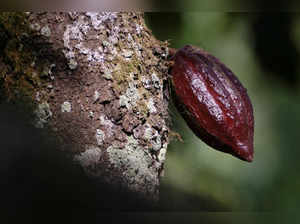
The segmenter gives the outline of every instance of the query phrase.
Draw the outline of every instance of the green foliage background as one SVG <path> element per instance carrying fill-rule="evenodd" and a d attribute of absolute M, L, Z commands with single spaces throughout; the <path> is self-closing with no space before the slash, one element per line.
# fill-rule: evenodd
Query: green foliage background
<path fill-rule="evenodd" d="M 168 149 L 165 176 L 162 180 L 163 184 L 161 191 L 162 203 L 171 210 L 222 211 L 297 211 L 300 199 L 300 165 L 299 161 L 300 149 L 299 143 L 300 137 L 300 99 L 299 72 L 295 73 L 296 81 L 290 86 L 283 81 L 288 74 L 275 74 L 264 69 L 258 59 L 254 45 L 254 36 L 251 23 L 260 14 L 203 12 L 190 12 L 186 13 L 146 13 L 147 22 L 156 37 L 162 40 L 169 40 L 171 47 L 179 48 L 188 43 L 203 48 L 217 57 L 233 71 L 247 89 L 253 104 L 255 121 L 255 133 L 254 142 L 255 150 L 254 161 L 250 163 L 243 162 L 231 156 L 212 149 L 206 145 L 192 133 L 171 104 L 170 111 L 173 122 L 173 130 L 179 133 L 183 137 L 184 143 L 173 141 Z M 300 49 L 300 18 L 299 14 L 293 14 L 290 32 L 291 41 L 296 47 L 298 53 Z M 274 45 L 275 50 L 279 46 Z M 286 45 L 282 42 L 277 44 Z"/>

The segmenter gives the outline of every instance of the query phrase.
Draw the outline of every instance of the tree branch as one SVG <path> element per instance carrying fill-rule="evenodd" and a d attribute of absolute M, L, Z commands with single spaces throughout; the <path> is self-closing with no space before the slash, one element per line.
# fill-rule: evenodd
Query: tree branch
<path fill-rule="evenodd" d="M 0 13 L 0 36 L 3 41 L 0 47 L 0 82 L 7 101 L 15 101 L 24 99 L 31 104 L 35 115 L 34 123 L 37 128 L 49 128 L 58 137 L 61 149 L 71 154 L 75 162 L 81 165 L 89 176 L 101 179 L 108 183 L 143 195 L 152 200 L 156 200 L 158 196 L 159 177 L 162 173 L 168 141 L 168 102 L 165 91 L 167 78 L 168 63 L 167 59 L 168 53 L 167 43 L 156 40 L 144 23 L 143 14 L 137 13 L 71 13 Z"/>

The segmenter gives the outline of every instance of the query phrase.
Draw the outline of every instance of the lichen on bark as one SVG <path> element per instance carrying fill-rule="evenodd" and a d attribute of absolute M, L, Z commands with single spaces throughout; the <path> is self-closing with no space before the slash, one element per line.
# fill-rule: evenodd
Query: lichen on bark
<path fill-rule="evenodd" d="M 0 64 L 3 68 L 0 77 L 7 100 L 17 100 L 20 95 L 30 98 L 37 115 L 37 128 L 47 126 L 53 130 L 60 141 L 61 148 L 68 151 L 91 177 L 100 178 L 111 184 L 122 183 L 123 187 L 153 199 L 157 198 L 160 174 L 163 168 L 168 141 L 167 110 L 168 104 L 164 91 L 167 78 L 168 63 L 167 59 L 168 53 L 167 43 L 156 40 L 144 23 L 143 14 L 130 12 L 126 13 L 112 12 L 93 13 L 89 12 L 71 12 L 67 13 L 0 13 L 0 31 L 8 37 L 1 51 Z"/>

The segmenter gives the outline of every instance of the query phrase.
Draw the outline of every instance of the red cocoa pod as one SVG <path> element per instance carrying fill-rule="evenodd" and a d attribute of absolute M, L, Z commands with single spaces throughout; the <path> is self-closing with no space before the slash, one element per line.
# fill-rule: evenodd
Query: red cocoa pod
<path fill-rule="evenodd" d="M 247 91 L 229 68 L 228 68 L 215 57 L 201 49 L 193 46 L 187 45 L 177 51 L 173 58 L 174 64 L 171 69 L 172 84 L 175 94 L 175 105 L 189 126 L 197 136 L 210 146 L 223 152 L 231 154 L 242 160 L 250 162 L 253 160 L 253 145 L 254 123 L 253 110 L 251 102 L 247 94 Z"/>

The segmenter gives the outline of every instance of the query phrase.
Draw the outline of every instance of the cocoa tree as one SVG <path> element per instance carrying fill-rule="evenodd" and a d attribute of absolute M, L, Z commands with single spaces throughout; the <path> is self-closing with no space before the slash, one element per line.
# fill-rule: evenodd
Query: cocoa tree
<path fill-rule="evenodd" d="M 0 82 L 2 97 L 2 101 L 17 102 L 23 102 L 31 108 L 33 118 L 32 122 L 36 128 L 49 131 L 59 143 L 60 150 L 67 154 L 75 164 L 79 164 L 89 177 L 103 181 L 113 187 L 129 190 L 153 201 L 157 200 L 159 181 L 162 174 L 168 142 L 169 129 L 167 124 L 168 118 L 168 110 L 167 75 L 169 64 L 167 59 L 168 55 L 168 43 L 155 39 L 150 30 L 146 27 L 142 13 L 130 12 L 106 12 L 94 13 L 90 12 L 48 13 L 10 13 L 0 13 Z"/>

